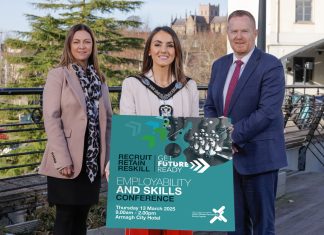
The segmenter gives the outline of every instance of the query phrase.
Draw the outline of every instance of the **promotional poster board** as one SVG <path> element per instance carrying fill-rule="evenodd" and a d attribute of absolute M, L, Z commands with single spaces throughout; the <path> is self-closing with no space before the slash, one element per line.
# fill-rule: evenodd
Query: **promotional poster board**
<path fill-rule="evenodd" d="M 141 228 L 187 230 L 220 231 L 233 231 L 235 223 L 234 218 L 233 177 L 230 132 L 230 124 L 228 119 L 180 117 L 159 117 L 114 115 L 112 125 L 110 164 L 110 173 L 108 186 L 107 209 L 107 227 L 114 228 Z"/>

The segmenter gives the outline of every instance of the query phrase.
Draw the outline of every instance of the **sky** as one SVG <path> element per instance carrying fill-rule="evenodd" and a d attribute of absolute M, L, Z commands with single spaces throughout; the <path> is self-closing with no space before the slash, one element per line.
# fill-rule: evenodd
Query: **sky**
<path fill-rule="evenodd" d="M 147 23 L 150 28 L 163 25 L 170 25 L 171 17 L 180 17 L 184 18 L 186 14 L 193 14 L 199 10 L 199 4 L 209 4 L 220 5 L 220 15 L 223 16 L 227 14 L 227 0 L 141 0 L 144 2 L 141 7 L 141 8 L 128 14 L 115 12 L 116 19 L 125 19 L 129 16 L 134 15 L 140 16 L 146 25 Z M 1 34 L 1 32 L 16 31 L 29 31 L 30 27 L 25 14 L 32 14 L 39 15 L 43 14 L 30 3 L 33 2 L 46 2 L 39 0 L 0 0 L 0 41 L 5 37 L 5 33 Z"/>

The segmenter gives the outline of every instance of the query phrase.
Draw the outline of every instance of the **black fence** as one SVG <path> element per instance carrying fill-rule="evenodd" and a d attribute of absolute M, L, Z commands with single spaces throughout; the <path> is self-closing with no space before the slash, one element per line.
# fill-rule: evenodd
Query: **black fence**
<path fill-rule="evenodd" d="M 306 154 L 308 150 L 317 160 L 324 170 L 324 120 L 323 116 L 324 110 L 324 95 L 322 86 L 318 87 L 292 86 L 286 86 L 286 95 L 283 109 L 285 120 L 285 127 L 286 147 L 288 148 L 299 147 L 298 162 L 298 170 L 305 170 L 306 166 Z"/>
<path fill-rule="evenodd" d="M 44 131 L 44 125 L 42 117 L 42 88 L 10 88 L 6 89 L 0 88 L 0 209 L 0 217 L 8 217 L 8 213 L 24 210 L 33 210 L 38 206 L 44 204 L 44 195 L 46 195 L 46 181 L 45 177 L 38 175 L 37 171 L 46 143 L 46 135 Z M 324 106 L 324 86 L 300 86 L 292 85 L 286 87 L 286 95 L 284 103 L 282 107 L 285 119 L 285 126 L 286 148 L 299 148 L 298 165 L 299 170 L 304 170 L 306 162 L 306 152 L 309 151 L 314 155 L 320 164 L 324 167 L 324 131 L 323 126 L 324 122 L 323 118 Z M 114 113 L 119 113 L 118 106 L 120 97 L 121 87 L 110 87 L 110 94 Z M 200 96 L 199 106 L 201 115 L 203 115 L 203 107 L 207 92 L 207 86 L 199 86 Z"/>
<path fill-rule="evenodd" d="M 17 176 L 35 174 L 45 147 L 46 139 L 42 117 L 42 88 L 13 88 L 3 89 L 0 89 L 0 179 L 9 178 L 13 178 Z M 324 86 L 301 86 L 291 85 L 286 87 L 286 97 L 283 106 L 283 111 L 285 119 L 286 135 L 287 148 L 299 145 L 307 147 L 311 144 L 322 142 L 323 135 L 323 94 Z M 115 113 L 118 113 L 118 109 L 121 87 L 111 87 L 110 91 L 113 109 Z M 200 114 L 203 115 L 203 107 L 207 91 L 207 86 L 200 86 L 200 103 L 199 101 Z M 323 152 L 321 148 L 313 155 L 323 157 Z M 0 188 L 0 192 L 6 191 L 11 189 L 6 189 Z"/>

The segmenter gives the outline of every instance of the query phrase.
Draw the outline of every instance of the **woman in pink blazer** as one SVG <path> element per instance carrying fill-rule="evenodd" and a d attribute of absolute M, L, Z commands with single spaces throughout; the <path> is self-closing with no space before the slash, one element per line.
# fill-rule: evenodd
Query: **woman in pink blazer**
<path fill-rule="evenodd" d="M 54 235 L 86 234 L 87 229 L 86 222 L 89 210 L 92 205 L 98 202 L 101 179 L 105 173 L 104 169 L 108 161 L 112 110 L 107 86 L 98 65 L 97 52 L 94 35 L 89 27 L 80 23 L 72 27 L 69 31 L 66 38 L 62 58 L 58 67 L 49 71 L 43 94 L 43 106 L 44 122 L 48 140 L 42 161 L 40 166 L 39 173 L 47 176 L 48 188 L 48 204 L 56 206 L 56 216 L 54 228 Z"/>
<path fill-rule="evenodd" d="M 120 104 L 120 114 L 129 115 L 168 116 L 176 116 L 191 117 L 199 116 L 199 98 L 197 86 L 194 80 L 188 78 L 184 75 L 181 46 L 178 38 L 176 34 L 170 27 L 165 26 L 155 28 L 150 35 L 147 40 L 144 51 L 142 74 L 126 78 L 123 83 Z M 125 235 L 191 235 L 193 231 L 175 230 L 130 229 L 126 229 Z"/>

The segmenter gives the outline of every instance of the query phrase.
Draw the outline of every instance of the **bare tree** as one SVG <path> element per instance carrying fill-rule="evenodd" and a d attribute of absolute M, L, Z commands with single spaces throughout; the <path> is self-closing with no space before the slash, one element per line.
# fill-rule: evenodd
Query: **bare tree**
<path fill-rule="evenodd" d="M 195 35 L 184 35 L 180 37 L 181 42 L 183 51 L 184 61 L 184 65 L 185 71 L 188 76 L 192 78 L 199 84 L 208 84 L 210 77 L 210 72 L 213 61 L 226 54 L 226 34 L 216 33 L 207 32 L 205 33 L 199 33 Z"/>

